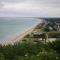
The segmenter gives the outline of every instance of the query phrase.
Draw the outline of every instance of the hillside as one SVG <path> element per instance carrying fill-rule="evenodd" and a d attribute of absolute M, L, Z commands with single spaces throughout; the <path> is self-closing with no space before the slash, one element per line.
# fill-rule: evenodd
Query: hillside
<path fill-rule="evenodd" d="M 1 45 L 0 43 L 0 60 L 60 60 L 60 31 L 58 30 L 53 29 L 54 28 L 54 26 L 57 26 L 56 24 L 53 26 L 52 24 L 52 26 L 51 25 L 51 23 L 53 24 L 55 22 L 52 22 L 48 21 L 48 24 L 47 21 L 44 21 L 44 22 L 39 24 L 33 29 L 31 33 L 27 34 L 22 40 L 22 42 L 20 42 L 20 41 L 13 44 L 14 45 L 10 44 L 6 45 Z M 52 40 L 53 38 L 57 39 L 51 42 L 48 41 L 50 37 Z M 48 26 L 48 28 L 47 30 L 45 30 L 47 26 Z M 49 30 L 50 25 L 51 27 L 52 28 L 52 30 L 50 28 Z M 59 25 L 59 22 L 58 23 Z M 60 26 L 59 27 L 60 29 Z"/>

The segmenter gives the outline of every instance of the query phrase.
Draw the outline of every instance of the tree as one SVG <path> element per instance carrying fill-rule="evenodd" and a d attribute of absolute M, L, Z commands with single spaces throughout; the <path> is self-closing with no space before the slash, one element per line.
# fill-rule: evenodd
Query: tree
<path fill-rule="evenodd" d="M 59 58 L 58 54 L 53 51 L 48 52 L 44 51 L 42 52 L 41 52 L 37 55 L 39 59 L 40 60 L 59 60 Z"/>
<path fill-rule="evenodd" d="M 46 32 L 42 34 L 42 40 L 44 40 L 45 44 L 47 42 L 48 38 L 48 32 L 47 34 Z"/>
<path fill-rule="evenodd" d="M 5 58 L 3 54 L 1 52 L 0 54 L 0 60 L 5 60 Z"/>

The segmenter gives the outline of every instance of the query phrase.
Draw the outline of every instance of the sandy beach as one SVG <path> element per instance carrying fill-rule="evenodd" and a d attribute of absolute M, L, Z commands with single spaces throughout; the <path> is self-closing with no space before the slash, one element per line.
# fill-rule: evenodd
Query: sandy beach
<path fill-rule="evenodd" d="M 14 37 L 12 37 L 7 40 L 2 43 L 6 45 L 9 44 L 14 44 L 14 43 L 22 40 L 27 34 L 31 33 L 36 26 L 43 21 L 39 21 L 37 22 L 31 27 L 30 27 L 23 32 L 19 35 Z"/>

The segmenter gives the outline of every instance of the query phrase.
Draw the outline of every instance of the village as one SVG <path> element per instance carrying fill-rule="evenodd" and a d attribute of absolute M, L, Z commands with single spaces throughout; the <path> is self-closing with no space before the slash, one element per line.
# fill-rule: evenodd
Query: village
<path fill-rule="evenodd" d="M 29 38 L 31 41 L 33 38 L 34 41 L 38 41 L 46 43 L 47 42 L 51 42 L 56 40 L 60 40 L 60 24 L 59 20 L 52 21 L 50 20 L 51 21 L 47 20 L 44 19 L 42 23 L 40 23 L 34 28 L 32 32 L 26 35 L 23 40 L 25 41 L 25 38 L 28 42 Z"/>

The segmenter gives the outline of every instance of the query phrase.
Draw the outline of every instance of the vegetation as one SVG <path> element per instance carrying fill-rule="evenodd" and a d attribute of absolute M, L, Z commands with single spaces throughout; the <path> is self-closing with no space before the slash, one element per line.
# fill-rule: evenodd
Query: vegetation
<path fill-rule="evenodd" d="M 11 45 L 0 45 L 0 60 L 60 60 L 60 40 L 56 40 L 52 42 L 46 42 L 47 39 L 48 41 L 48 38 L 60 38 L 60 26 L 59 28 L 60 21 L 59 23 L 60 20 L 57 21 L 57 19 L 55 23 L 55 19 L 51 20 L 53 19 L 48 19 L 47 17 L 46 22 L 45 24 L 44 22 L 38 25 L 37 26 L 34 30 L 34 31 L 33 32 L 32 30 L 32 35 L 30 34 L 26 35 L 22 41 L 23 42 L 18 42 L 13 45 L 9 44 Z M 42 41 L 38 39 L 42 38 L 43 41 L 44 39 L 44 42 L 40 42 Z M 42 33 L 42 34 L 39 33 L 43 32 Z M 37 28 L 37 31 L 35 31 L 36 30 Z M 36 33 L 38 34 L 33 34 Z"/>
<path fill-rule="evenodd" d="M 49 38 L 60 38 L 60 32 L 55 31 L 53 32 L 48 32 Z"/>
<path fill-rule="evenodd" d="M 28 42 L 25 40 L 23 40 L 22 43 L 16 43 L 13 45 L 2 45 L 4 46 L 0 45 L 0 60 L 60 60 L 60 41 L 58 40 L 51 43 L 50 42 L 45 44 L 39 41 Z M 24 43 L 24 41 L 25 41 L 25 42 Z"/>

